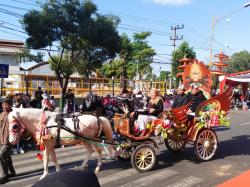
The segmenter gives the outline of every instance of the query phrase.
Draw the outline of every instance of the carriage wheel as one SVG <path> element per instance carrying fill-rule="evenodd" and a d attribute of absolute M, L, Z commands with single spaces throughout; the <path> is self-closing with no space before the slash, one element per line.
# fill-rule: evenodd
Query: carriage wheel
<path fill-rule="evenodd" d="M 134 169 L 141 173 L 144 172 L 150 171 L 154 166 L 156 162 L 156 155 L 155 151 L 153 147 L 149 145 L 141 145 L 137 147 L 135 147 L 137 148 L 133 151 L 131 159 L 131 163 Z"/>
<path fill-rule="evenodd" d="M 177 138 L 172 137 L 165 139 L 165 144 L 168 150 L 175 153 L 180 152 L 180 150 L 184 148 L 186 143 L 186 141 L 181 138 Z"/>
<path fill-rule="evenodd" d="M 216 134 L 214 130 L 212 129 L 203 128 L 198 132 L 195 143 L 194 144 L 194 150 L 196 155 L 199 160 L 204 161 L 210 160 L 215 154 L 215 153 L 217 149 L 218 139 Z"/>
<path fill-rule="evenodd" d="M 131 151 L 132 152 L 131 148 L 126 148 L 121 150 L 121 154 L 117 157 L 118 159 L 119 160 L 123 162 L 127 161 L 131 159 L 131 153 L 132 155 Z"/>

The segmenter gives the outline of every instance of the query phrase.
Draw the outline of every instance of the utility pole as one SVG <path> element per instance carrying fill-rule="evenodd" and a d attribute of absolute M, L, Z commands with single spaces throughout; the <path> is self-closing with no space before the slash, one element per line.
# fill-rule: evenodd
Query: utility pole
<path fill-rule="evenodd" d="M 173 45 L 171 46 L 174 46 L 174 52 L 175 50 L 176 44 L 176 40 L 182 40 L 183 39 L 183 35 L 179 36 L 181 37 L 177 36 L 176 31 L 180 29 L 183 29 L 184 27 L 183 23 L 181 26 L 177 25 L 178 26 L 171 26 L 171 30 L 175 31 L 174 32 L 174 35 L 172 36 L 170 36 L 170 40 L 173 40 Z"/>

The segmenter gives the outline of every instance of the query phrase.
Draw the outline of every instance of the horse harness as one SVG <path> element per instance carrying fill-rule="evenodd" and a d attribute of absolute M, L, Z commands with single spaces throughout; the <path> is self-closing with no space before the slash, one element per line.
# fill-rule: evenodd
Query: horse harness
<path fill-rule="evenodd" d="M 65 129 L 64 130 L 69 132 L 73 134 L 77 137 L 83 138 L 82 135 L 79 134 L 80 130 L 80 124 L 85 126 L 82 122 L 81 124 L 80 121 L 77 115 L 72 115 L 72 120 L 74 124 L 74 131 L 71 131 L 65 124 L 65 120 L 63 119 L 64 115 L 62 114 L 57 114 L 55 120 L 55 121 L 57 124 L 57 130 L 56 145 L 58 146 L 60 145 L 61 135 L 60 137 L 61 131 L 61 129 Z M 98 130 L 95 136 L 95 138 L 99 138 L 101 135 L 103 128 L 103 124 L 102 120 L 99 117 L 95 117 L 97 118 Z M 86 126 L 87 128 L 91 128 Z M 92 129 L 94 130 L 96 130 L 97 129 Z"/>

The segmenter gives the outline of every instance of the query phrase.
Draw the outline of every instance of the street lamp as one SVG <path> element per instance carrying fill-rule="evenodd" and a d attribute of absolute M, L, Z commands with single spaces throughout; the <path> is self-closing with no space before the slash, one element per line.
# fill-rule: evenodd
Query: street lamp
<path fill-rule="evenodd" d="M 250 2 L 249 2 L 245 4 L 241 7 L 222 16 L 218 18 L 215 18 L 213 15 L 212 20 L 212 30 L 211 37 L 210 52 L 210 57 L 209 68 L 211 68 L 213 60 L 213 54 L 212 50 L 213 46 L 214 32 L 215 27 L 218 22 L 223 19 L 241 10 L 242 9 L 243 9 L 250 6 Z"/>
<path fill-rule="evenodd" d="M 227 20 L 227 43 L 226 41 L 227 54 L 229 57 L 229 26 L 230 18 L 227 18 L 226 22 Z"/>

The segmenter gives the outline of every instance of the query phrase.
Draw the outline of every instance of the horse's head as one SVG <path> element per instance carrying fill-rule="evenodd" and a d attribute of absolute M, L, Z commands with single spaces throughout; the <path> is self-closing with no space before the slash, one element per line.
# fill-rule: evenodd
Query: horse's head
<path fill-rule="evenodd" d="M 18 117 L 16 113 L 12 112 L 11 113 L 10 112 L 8 117 L 9 129 L 9 142 L 14 145 L 15 144 L 17 143 L 25 129 L 25 127 L 22 123 Z"/>

